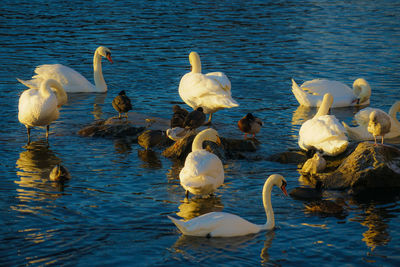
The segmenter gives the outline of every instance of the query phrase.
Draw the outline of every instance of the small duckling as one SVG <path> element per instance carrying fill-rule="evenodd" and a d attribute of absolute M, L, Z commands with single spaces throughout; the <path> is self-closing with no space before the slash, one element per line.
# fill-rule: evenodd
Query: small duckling
<path fill-rule="evenodd" d="M 379 110 L 375 110 L 371 112 L 369 116 L 368 131 L 370 133 L 374 136 L 375 144 L 376 145 L 377 145 L 376 136 L 381 136 L 381 143 L 383 144 L 384 135 L 388 133 L 390 130 L 391 126 L 391 122 L 390 117 L 384 112 Z"/>
<path fill-rule="evenodd" d="M 184 128 L 183 124 L 184 126 L 185 119 L 189 112 L 185 109 L 182 108 L 178 105 L 174 105 L 173 108 L 173 115 L 170 122 L 170 126 L 171 128 L 180 127 Z"/>
<path fill-rule="evenodd" d="M 253 136 L 253 138 L 255 138 L 255 134 L 259 132 L 263 123 L 260 119 L 254 116 L 250 113 L 248 113 L 248 114 L 238 121 L 238 126 L 241 131 L 245 133 L 244 138 L 245 140 L 248 134 L 252 134 Z"/>
<path fill-rule="evenodd" d="M 197 109 L 189 113 L 188 114 L 185 119 L 183 127 L 188 128 L 191 130 L 195 129 L 203 125 L 206 119 L 206 115 L 204 114 L 203 109 L 202 107 L 198 107 Z"/>
<path fill-rule="evenodd" d="M 347 205 L 343 198 L 339 198 L 334 201 L 330 200 L 322 200 L 314 201 L 306 205 L 305 206 L 306 211 L 313 213 L 332 214 L 340 214 L 344 212 L 345 211 L 343 207 Z"/>
<path fill-rule="evenodd" d="M 160 130 L 147 130 L 138 136 L 138 144 L 147 150 L 158 145 L 166 140 L 165 132 L 164 132 Z"/>
<path fill-rule="evenodd" d="M 303 175 L 310 175 L 312 176 L 323 171 L 326 167 L 326 161 L 323 157 L 319 152 L 316 152 L 313 157 L 307 160 L 304 164 L 300 172 Z"/>
<path fill-rule="evenodd" d="M 70 179 L 71 177 L 69 171 L 63 166 L 59 164 L 57 164 L 52 170 L 50 173 L 49 177 L 51 181 L 62 182 L 63 182 Z"/>
<path fill-rule="evenodd" d="M 131 110 L 132 110 L 132 105 L 130 100 L 128 96 L 127 97 L 124 90 L 123 90 L 113 99 L 112 104 L 112 105 L 117 112 L 118 110 L 119 116 L 118 118 L 121 119 L 121 113 L 126 113 L 126 118 L 128 118 L 128 111 Z"/>

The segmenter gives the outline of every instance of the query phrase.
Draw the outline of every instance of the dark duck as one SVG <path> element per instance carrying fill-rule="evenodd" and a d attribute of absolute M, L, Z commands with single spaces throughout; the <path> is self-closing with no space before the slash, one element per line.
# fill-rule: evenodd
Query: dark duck
<path fill-rule="evenodd" d="M 243 132 L 245 133 L 244 137 L 246 140 L 247 134 L 252 134 L 253 136 L 253 138 L 255 138 L 255 134 L 257 134 L 260 130 L 263 123 L 260 119 L 254 116 L 250 113 L 249 113 L 241 119 L 239 120 L 238 125 L 239 129 Z"/>
<path fill-rule="evenodd" d="M 127 114 L 129 110 L 132 110 L 132 106 L 131 102 L 129 98 L 126 94 L 124 90 L 122 90 L 114 99 L 112 102 L 112 105 L 117 112 L 118 110 L 119 116 L 118 118 L 121 119 L 121 113 L 126 113 L 124 117 L 128 118 L 128 114 Z"/>

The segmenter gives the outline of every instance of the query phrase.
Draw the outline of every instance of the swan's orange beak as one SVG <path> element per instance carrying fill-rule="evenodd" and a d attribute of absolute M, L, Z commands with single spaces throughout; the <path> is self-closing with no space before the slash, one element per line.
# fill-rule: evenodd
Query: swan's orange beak
<path fill-rule="evenodd" d="M 107 54 L 106 57 L 112 64 L 113 62 L 111 56 L 111 54 Z"/>
<path fill-rule="evenodd" d="M 285 196 L 288 196 L 288 194 L 286 190 L 286 187 L 287 183 L 286 182 L 282 182 L 282 186 L 280 187 Z"/>

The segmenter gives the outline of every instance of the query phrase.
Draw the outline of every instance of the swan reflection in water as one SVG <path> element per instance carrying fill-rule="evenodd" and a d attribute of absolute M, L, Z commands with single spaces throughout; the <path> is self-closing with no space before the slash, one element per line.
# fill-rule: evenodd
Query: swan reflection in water
<path fill-rule="evenodd" d="M 104 105 L 107 94 L 105 93 L 69 93 L 68 96 L 68 101 L 67 108 L 73 108 L 75 112 L 76 111 L 79 112 L 81 111 L 86 113 L 87 112 L 86 107 L 87 107 L 87 103 L 92 102 L 93 104 L 93 111 L 91 112 L 93 115 L 95 120 L 103 119 L 102 118 L 103 114 L 102 107 Z"/>
<path fill-rule="evenodd" d="M 56 156 L 53 151 L 51 151 L 45 141 L 37 141 L 29 143 L 31 144 L 25 147 L 28 149 L 20 153 L 20 157 L 16 162 L 17 172 L 17 176 L 21 179 L 14 182 L 20 186 L 17 189 L 18 197 L 21 201 L 28 202 L 34 200 L 55 199 L 62 195 L 58 192 L 63 191 L 63 184 L 52 182 L 49 179 L 49 175 L 54 166 L 61 163 L 61 159 Z"/>
<path fill-rule="evenodd" d="M 179 207 L 179 212 L 176 214 L 185 220 L 189 220 L 199 216 L 207 213 L 212 212 L 222 211 L 224 207 L 224 206 L 221 201 L 221 198 L 216 196 L 207 196 L 209 197 L 199 198 L 201 197 L 196 198 L 192 198 L 187 202 L 183 202 Z"/>
<path fill-rule="evenodd" d="M 257 259 L 252 255 L 244 255 L 240 253 L 246 253 L 247 249 L 245 248 L 252 246 L 258 246 L 263 244 L 259 241 L 265 238 L 264 244 L 260 253 L 260 260 L 261 264 L 265 264 L 270 261 L 270 257 L 268 251 L 271 246 L 276 233 L 272 230 L 261 234 L 253 234 L 235 237 L 217 238 L 196 237 L 192 236 L 181 235 L 170 249 L 172 253 L 178 255 L 188 261 L 199 263 L 207 262 L 207 260 L 212 258 L 214 259 L 224 255 L 224 252 L 237 253 L 238 259 L 245 265 L 250 263 L 248 262 L 243 262 L 247 259 L 252 263 L 256 263 Z"/>

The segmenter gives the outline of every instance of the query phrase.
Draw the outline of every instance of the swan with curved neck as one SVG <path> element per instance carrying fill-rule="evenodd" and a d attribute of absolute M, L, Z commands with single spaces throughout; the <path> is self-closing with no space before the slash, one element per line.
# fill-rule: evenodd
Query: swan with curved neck
<path fill-rule="evenodd" d="M 59 82 L 63 87 L 65 91 L 70 93 L 81 92 L 97 92 L 101 93 L 107 91 L 107 86 L 103 76 L 101 58 L 106 57 L 112 64 L 111 51 L 107 47 L 101 46 L 96 49 L 94 54 L 93 61 L 94 85 L 87 80 L 86 78 L 76 71 L 66 66 L 59 64 L 50 64 L 38 66 L 35 70 L 36 75 L 32 77 L 33 79 L 25 81 L 17 79 L 22 83 L 30 88 L 38 89 L 43 80 L 49 79 L 53 79 Z"/>
<path fill-rule="evenodd" d="M 43 81 L 38 89 L 29 89 L 23 92 L 20 97 L 18 106 L 19 110 L 18 117 L 19 121 L 26 126 L 28 137 L 28 145 L 30 142 L 30 131 L 32 127 L 39 126 L 46 126 L 46 140 L 48 140 L 49 130 L 50 124 L 59 117 L 59 103 L 65 100 L 59 101 L 57 98 L 57 94 L 66 97 L 66 95 L 61 84 L 56 81 L 51 79 L 48 79 Z M 54 90 L 59 93 L 56 94 L 52 91 Z M 49 89 L 53 87 L 53 90 Z"/>
<path fill-rule="evenodd" d="M 189 55 L 189 60 L 192 69 L 191 72 L 185 74 L 181 79 L 179 86 L 179 95 L 184 102 L 195 110 L 199 107 L 203 108 L 205 114 L 211 114 L 207 123 L 211 123 L 212 114 L 222 109 L 236 107 L 240 105 L 231 97 L 231 82 L 225 74 L 221 72 L 215 72 L 204 74 L 202 74 L 201 62 L 198 53 L 193 51 Z"/>
<path fill-rule="evenodd" d="M 292 78 L 292 91 L 300 105 L 314 107 L 318 107 L 321 105 L 323 97 L 326 93 L 330 93 L 334 99 L 331 108 L 364 105 L 369 105 L 371 93 L 371 88 L 368 82 L 365 79 L 359 78 L 353 82 L 353 90 L 348 86 L 340 82 L 324 79 L 316 79 L 304 82 L 300 87 Z"/>
<path fill-rule="evenodd" d="M 342 123 L 346 130 L 349 137 L 354 140 L 364 141 L 367 140 L 374 140 L 374 136 L 368 131 L 368 126 L 370 118 L 370 114 L 375 111 L 386 114 L 390 117 L 390 128 L 389 132 L 384 135 L 386 139 L 396 138 L 396 137 L 400 136 L 400 123 L 396 116 L 400 109 L 400 101 L 396 101 L 391 107 L 388 113 L 385 113 L 383 110 L 369 107 L 361 110 L 355 114 L 354 118 L 358 125 L 355 127 L 351 127 L 343 121 Z"/>
<path fill-rule="evenodd" d="M 214 154 L 209 152 L 203 148 L 203 142 L 207 140 L 220 144 L 220 140 L 217 131 L 211 128 L 204 130 L 197 134 L 192 144 L 192 151 L 186 158 L 184 166 L 179 175 L 181 185 L 186 191 L 186 198 L 188 198 L 189 192 L 195 195 L 204 195 L 213 193 L 217 188 L 223 184 L 224 180 L 224 171 L 222 161 Z"/>
<path fill-rule="evenodd" d="M 345 151 L 348 145 L 348 140 L 345 134 L 345 129 L 339 122 L 334 115 L 328 115 L 331 106 L 334 100 L 331 94 L 328 93 L 324 95 L 323 100 L 315 116 L 311 119 L 305 122 L 301 127 L 299 133 L 299 138 L 298 143 L 300 147 L 305 150 L 315 149 L 323 151 L 323 155 L 335 156 Z"/>
<path fill-rule="evenodd" d="M 270 175 L 264 184 L 262 193 L 263 203 L 267 219 L 266 223 L 262 225 L 254 224 L 236 215 L 223 212 L 213 212 L 205 214 L 185 222 L 169 216 L 168 217 L 184 235 L 208 237 L 229 237 L 240 236 L 257 233 L 264 230 L 272 230 L 275 226 L 275 221 L 274 214 L 271 202 L 271 193 L 274 185 L 278 186 L 287 197 L 286 187 L 287 183 L 283 176 L 278 174 Z"/>

